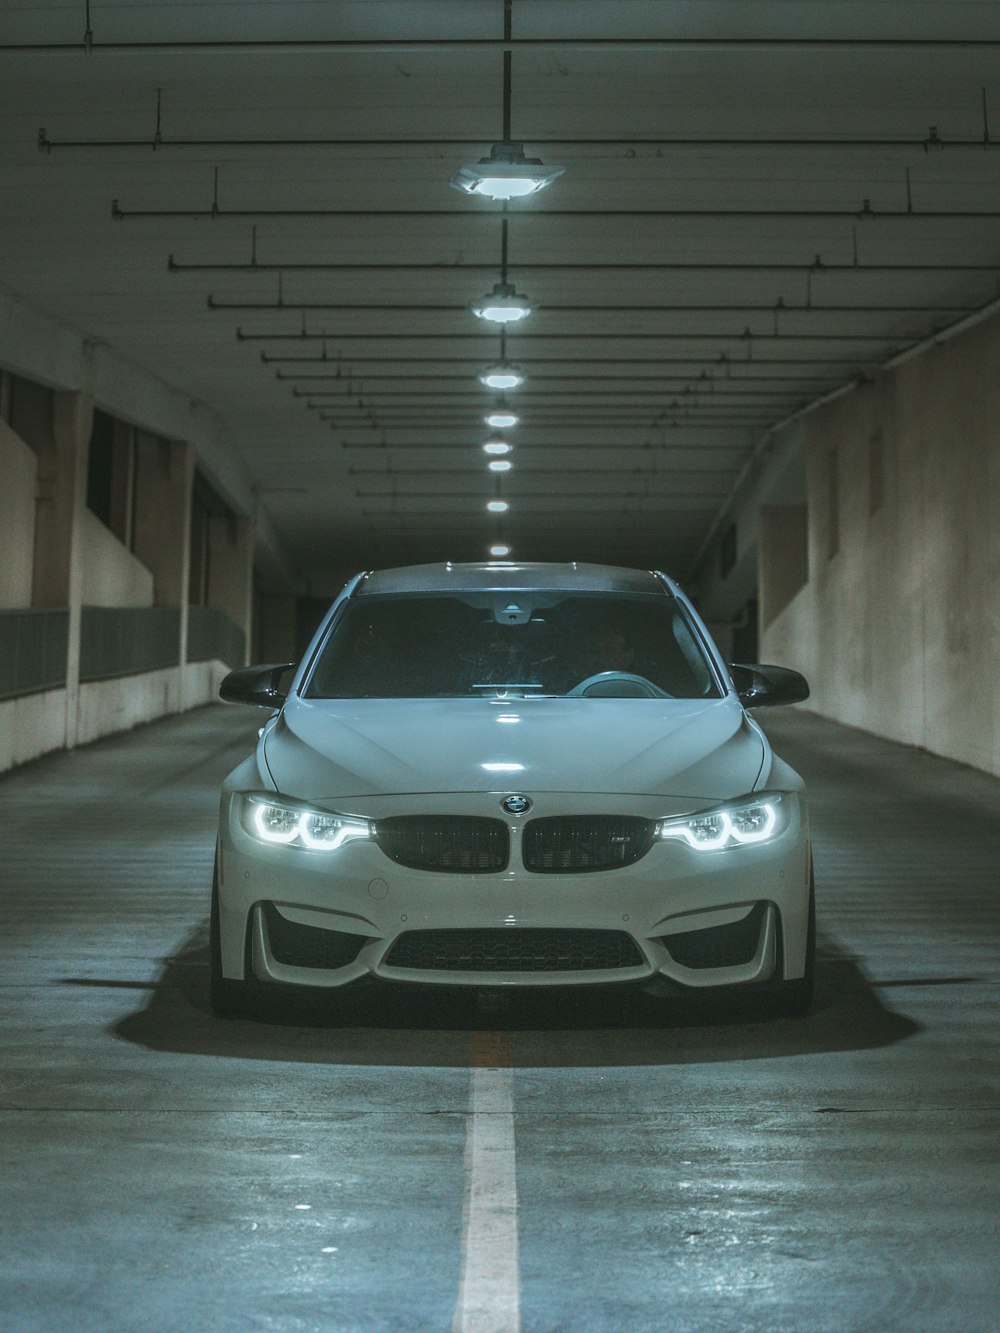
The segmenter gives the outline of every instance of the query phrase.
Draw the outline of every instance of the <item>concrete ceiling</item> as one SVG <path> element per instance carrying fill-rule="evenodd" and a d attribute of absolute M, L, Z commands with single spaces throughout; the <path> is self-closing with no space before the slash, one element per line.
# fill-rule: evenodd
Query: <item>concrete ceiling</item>
<path fill-rule="evenodd" d="M 0 284 L 37 308 L 116 349 L 224 418 L 292 561 L 303 573 L 435 558 L 480 558 L 501 532 L 518 557 L 603 559 L 687 571 L 747 461 L 768 429 L 1000 294 L 1000 140 L 1000 4 L 949 0 L 697 0 L 512 0 L 506 44 L 504 0 L 367 0 L 363 3 L 99 3 L 13 3 L 0 10 Z M 523 417 L 502 491 L 511 508 L 501 521 L 485 513 L 498 481 L 485 470 L 483 414 L 494 398 L 474 377 L 499 352 L 499 336 L 466 308 L 500 278 L 502 209 L 449 189 L 450 175 L 503 137 L 503 51 L 511 51 L 511 137 L 566 174 L 538 197 L 508 206 L 509 277 L 539 308 L 506 342 L 529 380 L 510 397 Z"/>

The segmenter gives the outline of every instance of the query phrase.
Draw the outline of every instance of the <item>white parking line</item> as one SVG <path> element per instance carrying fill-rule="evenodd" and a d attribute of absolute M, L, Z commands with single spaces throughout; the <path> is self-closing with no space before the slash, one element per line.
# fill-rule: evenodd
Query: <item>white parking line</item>
<path fill-rule="evenodd" d="M 458 1300 L 452 1326 L 453 1333 L 521 1333 L 517 1202 L 512 1089 L 509 1044 L 504 1036 L 478 1033 L 473 1040 L 469 1114 L 466 1134 L 461 1277 Z"/>

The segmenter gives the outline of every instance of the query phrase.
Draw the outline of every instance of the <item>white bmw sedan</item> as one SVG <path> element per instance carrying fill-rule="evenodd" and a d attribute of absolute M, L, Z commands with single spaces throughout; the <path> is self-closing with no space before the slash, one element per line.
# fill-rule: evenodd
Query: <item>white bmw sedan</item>
<path fill-rule="evenodd" d="M 807 698 L 803 677 L 772 666 L 727 666 L 690 603 L 673 581 L 658 573 L 592 565 L 486 563 L 413 566 L 358 575 L 335 601 L 284 693 L 278 687 L 288 663 L 246 668 L 226 677 L 222 698 L 271 708 L 255 751 L 224 782 L 211 914 L 211 999 L 216 1012 L 228 1016 L 267 1013 L 267 997 L 291 988 L 334 990 L 366 978 L 412 983 L 502 987 L 633 983 L 661 994 L 691 994 L 729 987 L 777 1012 L 803 1014 L 812 998 L 815 924 L 807 809 L 800 777 L 776 756 L 748 709 Z"/>

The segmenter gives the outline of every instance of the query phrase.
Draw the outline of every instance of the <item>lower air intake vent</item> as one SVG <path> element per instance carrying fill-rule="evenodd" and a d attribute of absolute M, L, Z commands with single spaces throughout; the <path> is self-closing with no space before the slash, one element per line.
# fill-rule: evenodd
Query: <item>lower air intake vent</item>
<path fill-rule="evenodd" d="M 747 964 L 755 957 L 767 903 L 759 901 L 745 918 L 733 924 L 663 936 L 659 939 L 679 965 L 693 969 L 731 967 Z"/>
<path fill-rule="evenodd" d="M 542 873 L 576 873 L 620 868 L 636 862 L 650 850 L 655 837 L 655 822 L 635 816 L 595 815 L 534 819 L 525 826 L 523 841 L 523 860 L 527 870 Z"/>
<path fill-rule="evenodd" d="M 644 959 L 633 939 L 625 932 L 575 929 L 506 928 L 502 929 L 409 931 L 398 937 L 385 960 L 389 967 L 460 972 L 564 972 L 641 967 Z"/>
<path fill-rule="evenodd" d="M 395 862 L 408 867 L 440 872 L 489 872 L 505 869 L 509 856 L 509 836 L 507 826 L 500 820 L 480 817 L 427 815 L 389 817 L 376 822 L 374 836 L 381 850 Z"/>
<path fill-rule="evenodd" d="M 361 950 L 370 941 L 365 936 L 308 926 L 286 920 L 272 903 L 264 903 L 263 908 L 270 951 L 276 962 L 291 966 L 325 969 L 334 969 L 343 967 L 354 961 Z"/>

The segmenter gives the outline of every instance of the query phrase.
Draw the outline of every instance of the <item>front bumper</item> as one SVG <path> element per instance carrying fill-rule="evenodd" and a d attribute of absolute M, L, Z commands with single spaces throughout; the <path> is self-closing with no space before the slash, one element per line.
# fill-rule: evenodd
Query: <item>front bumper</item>
<path fill-rule="evenodd" d="M 694 989 L 770 980 L 779 960 L 785 980 L 802 976 L 805 963 L 809 890 L 808 829 L 803 798 L 788 791 L 789 817 L 783 833 L 767 843 L 704 853 L 675 840 L 658 842 L 632 866 L 585 873 L 545 874 L 525 871 L 520 856 L 521 818 L 507 817 L 512 839 L 509 865 L 501 872 L 460 874 L 411 869 L 393 862 L 374 842 L 354 841 L 329 854 L 263 844 L 248 835 L 239 819 L 236 793 L 226 792 L 222 804 L 219 869 L 221 963 L 224 976 L 238 980 L 251 972 L 260 981 L 332 989 L 368 977 L 416 983 L 485 986 L 536 986 L 658 981 Z M 538 795 L 530 817 L 591 813 L 640 815 L 653 819 L 680 812 L 656 798 L 601 798 L 560 793 Z M 499 793 L 460 793 L 419 797 L 419 812 L 497 816 Z M 415 811 L 413 796 L 339 802 L 339 812 L 372 819 Z"/>

